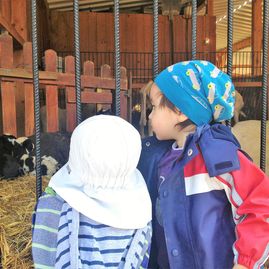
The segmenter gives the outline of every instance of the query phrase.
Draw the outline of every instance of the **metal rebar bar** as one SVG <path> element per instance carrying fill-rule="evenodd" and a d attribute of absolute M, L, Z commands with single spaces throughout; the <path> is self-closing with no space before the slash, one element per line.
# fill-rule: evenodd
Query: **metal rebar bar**
<path fill-rule="evenodd" d="M 197 49 L 197 0 L 192 0 L 192 60 L 194 60 L 196 59 Z"/>
<path fill-rule="evenodd" d="M 41 196 L 42 192 L 42 185 L 41 166 L 41 162 L 40 139 L 40 115 L 39 92 L 39 79 L 38 62 L 38 58 L 37 25 L 37 11 L 36 0 L 32 0 L 31 2 L 32 22 L 32 53 L 33 63 L 32 67 L 33 73 L 34 95 L 34 100 L 35 122 L 35 138 L 36 170 L 36 199 L 37 199 Z"/>
<path fill-rule="evenodd" d="M 228 16 L 227 35 L 227 73 L 232 79 L 232 73 L 233 55 L 233 0 L 228 0 L 228 5 L 227 10 Z M 231 121 L 229 120 L 225 122 L 227 126 L 231 127 Z"/>
<path fill-rule="evenodd" d="M 158 51 L 159 47 L 158 49 L 158 0 L 153 0 L 153 78 L 154 78 L 158 75 L 159 71 L 159 62 L 158 57 L 159 59 Z"/>
<path fill-rule="evenodd" d="M 73 2 L 74 22 L 74 44 L 75 64 L 75 80 L 76 100 L 76 121 L 77 125 L 81 122 L 82 118 L 81 107 L 81 74 L 80 53 L 80 40 L 79 19 L 79 0 L 74 0 Z"/>
<path fill-rule="evenodd" d="M 233 0 L 228 0 L 228 16 L 227 35 L 227 74 L 231 77 L 232 77 L 232 73 L 233 55 Z"/>
<path fill-rule="evenodd" d="M 120 29 L 119 10 L 119 0 L 114 0 L 114 30 L 115 50 L 115 90 L 116 88 L 115 97 L 115 114 L 116 116 L 120 116 L 121 111 L 120 110 Z"/>
<path fill-rule="evenodd" d="M 268 0 L 264 0 L 263 3 L 263 53 L 262 74 L 262 109 L 261 130 L 261 141 L 260 162 L 260 167 L 264 172 L 266 168 L 266 127 L 267 113 L 268 103 L 267 105 L 268 100 L 267 96 L 268 82 L 268 23 L 269 25 L 268 18 L 268 8 L 269 8 L 268 4 Z"/>

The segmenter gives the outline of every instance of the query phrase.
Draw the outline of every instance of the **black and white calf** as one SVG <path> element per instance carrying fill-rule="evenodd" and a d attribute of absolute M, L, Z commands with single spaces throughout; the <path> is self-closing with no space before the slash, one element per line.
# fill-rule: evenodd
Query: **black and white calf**
<path fill-rule="evenodd" d="M 7 134 L 3 134 L 5 135 L 0 136 L 0 177 L 5 178 L 11 178 L 19 176 L 24 175 L 24 171 L 22 167 L 21 167 L 19 163 L 20 159 L 24 154 L 28 154 L 33 148 L 33 144 L 30 139 L 27 138 L 23 139 L 23 143 L 18 143 L 21 141 L 17 141 L 16 137 L 12 135 Z"/>
<path fill-rule="evenodd" d="M 59 164 L 53 157 L 44 155 L 44 156 L 41 157 L 41 174 L 46 176 L 51 177 L 59 168 Z M 35 168 L 36 164 L 36 160 L 35 156 L 31 156 L 27 154 L 24 154 L 21 158 L 19 162 L 20 166 L 23 170 L 23 173 L 26 174 L 32 175 L 36 175 Z"/>
<path fill-rule="evenodd" d="M 35 164 L 36 164 L 35 160 L 35 156 L 30 156 L 29 154 L 25 154 L 22 156 L 21 157 L 19 161 L 19 164 L 23 171 L 24 175 L 28 174 L 31 175 L 35 175 Z"/>
<path fill-rule="evenodd" d="M 30 175 L 35 175 L 36 157 L 35 158 L 34 146 L 35 148 L 33 141 L 35 140 L 34 136 L 30 137 L 23 137 L 17 138 L 11 135 L 2 135 L 0 138 L 0 178 L 13 178 L 15 177 L 29 174 Z M 41 133 L 41 171 L 42 175 L 51 177 L 58 169 L 66 163 L 68 159 L 70 139 L 70 134 L 62 133 Z"/>
<path fill-rule="evenodd" d="M 44 156 L 41 157 L 41 171 L 42 175 L 48 175 L 46 176 L 50 177 L 57 172 L 56 171 L 60 168 L 59 165 L 59 164 L 53 157 L 44 155 Z"/>

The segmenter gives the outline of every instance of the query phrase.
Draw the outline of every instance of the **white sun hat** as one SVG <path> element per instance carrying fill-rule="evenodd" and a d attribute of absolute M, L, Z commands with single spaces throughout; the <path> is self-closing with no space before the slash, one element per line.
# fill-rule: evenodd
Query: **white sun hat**
<path fill-rule="evenodd" d="M 129 123 L 119 117 L 107 115 L 98 115 L 87 119 L 75 128 L 71 138 L 69 157 L 67 164 L 62 167 L 51 179 L 49 184 L 56 192 L 60 196 L 72 207 L 81 213 L 95 221 L 114 227 L 124 229 L 136 229 L 145 227 L 151 219 L 151 200 L 143 177 L 136 167 L 138 163 L 141 151 L 141 143 L 140 136 L 136 129 Z"/>

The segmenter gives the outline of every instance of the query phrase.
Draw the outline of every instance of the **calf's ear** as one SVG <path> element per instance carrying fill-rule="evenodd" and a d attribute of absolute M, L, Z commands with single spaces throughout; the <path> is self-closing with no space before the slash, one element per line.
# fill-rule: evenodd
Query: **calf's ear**
<path fill-rule="evenodd" d="M 47 171 L 48 173 L 47 169 L 48 170 L 46 165 L 41 165 L 41 174 L 43 175 L 47 175 Z"/>

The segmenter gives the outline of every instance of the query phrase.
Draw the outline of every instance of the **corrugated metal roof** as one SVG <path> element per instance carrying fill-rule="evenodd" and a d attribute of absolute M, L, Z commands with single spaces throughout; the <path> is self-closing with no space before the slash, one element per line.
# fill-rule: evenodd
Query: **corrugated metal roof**
<path fill-rule="evenodd" d="M 252 0 L 234 0 L 233 25 L 233 43 L 236 43 L 245 39 L 251 37 L 251 30 L 252 4 Z M 213 0 L 213 13 L 216 17 L 217 42 L 216 46 L 218 51 L 219 50 L 227 47 L 227 5 L 228 1 L 220 0 Z M 120 7 L 121 11 L 132 12 L 145 12 L 149 13 L 152 12 L 152 0 L 120 0 Z M 96 12 L 101 11 L 112 11 L 114 6 L 114 1 L 102 0 L 80 0 L 79 2 L 80 10 L 87 10 Z M 47 0 L 47 3 L 50 10 L 68 11 L 73 10 L 73 0 Z M 199 14 L 203 15 L 204 9 L 200 9 Z M 179 2 L 186 2 L 186 0 L 179 0 Z"/>
<path fill-rule="evenodd" d="M 252 0 L 234 0 L 233 25 L 233 43 L 236 43 L 245 39 L 251 37 L 252 17 Z M 217 50 L 222 49 L 227 47 L 227 1 L 219 0 L 214 0 L 214 14 L 216 17 L 216 21 L 217 25 L 216 29 L 217 33 Z"/>

